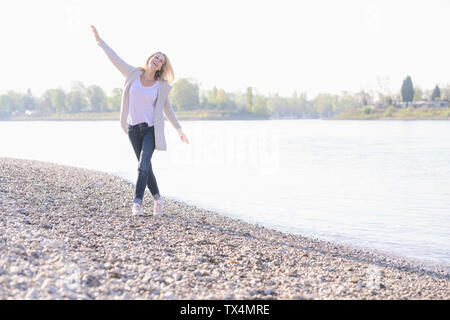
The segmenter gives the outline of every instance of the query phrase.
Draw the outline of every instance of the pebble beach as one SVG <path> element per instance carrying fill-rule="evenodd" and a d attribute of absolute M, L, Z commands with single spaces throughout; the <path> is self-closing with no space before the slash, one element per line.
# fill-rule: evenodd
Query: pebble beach
<path fill-rule="evenodd" d="M 284 233 L 220 215 L 214 212 L 164 197 L 164 216 L 158 217 L 152 216 L 153 200 L 147 188 L 142 205 L 146 216 L 132 216 L 131 208 L 135 186 L 117 176 L 92 170 L 38 161 L 0 157 L 0 299 L 164 299 L 296 299 L 382 299 L 450 299 L 450 266 L 431 266 L 407 259 L 380 253 L 370 249 L 354 248 L 312 238 Z"/>

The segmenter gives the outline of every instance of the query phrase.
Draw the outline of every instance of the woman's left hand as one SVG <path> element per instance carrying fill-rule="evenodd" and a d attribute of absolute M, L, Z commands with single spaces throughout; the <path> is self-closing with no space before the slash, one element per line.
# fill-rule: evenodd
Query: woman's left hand
<path fill-rule="evenodd" d="M 179 135 L 181 140 L 186 143 L 189 144 L 189 141 L 187 137 L 184 133 L 181 128 L 177 130 L 177 131 Z"/>

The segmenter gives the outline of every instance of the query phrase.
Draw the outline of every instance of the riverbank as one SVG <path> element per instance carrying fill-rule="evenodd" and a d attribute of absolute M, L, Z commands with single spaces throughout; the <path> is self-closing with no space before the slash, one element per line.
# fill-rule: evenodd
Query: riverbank
<path fill-rule="evenodd" d="M 450 108 L 423 107 L 393 108 L 395 107 L 381 108 L 367 108 L 349 110 L 332 116 L 327 118 L 320 118 L 326 120 L 450 120 Z M 277 120 L 278 118 L 270 117 L 243 112 L 232 111 L 228 110 L 206 110 L 184 110 L 175 112 L 178 120 L 188 121 L 193 120 Z M 0 121 L 92 121 L 119 120 L 120 116 L 119 112 L 105 112 L 99 113 L 84 112 L 80 113 L 57 113 L 43 116 L 31 115 L 16 115 L 6 119 L 0 119 Z M 304 119 L 300 118 L 284 117 L 279 119 Z M 312 118 L 303 118 L 306 119 L 314 119 Z"/>
<path fill-rule="evenodd" d="M 120 113 L 118 112 L 103 112 L 95 113 L 91 112 L 71 113 L 59 113 L 37 116 L 39 115 L 24 115 L 26 114 L 12 116 L 7 119 L 3 119 L 3 121 L 93 121 L 98 120 L 102 121 L 107 120 L 120 120 Z M 221 110 L 184 110 L 175 112 L 178 120 L 259 120 L 266 119 L 266 117 L 244 112 Z"/>
<path fill-rule="evenodd" d="M 361 109 L 350 110 L 330 117 L 329 120 L 450 120 L 450 108 L 420 107 L 415 108 L 411 106 L 407 108 L 396 108 L 392 107 L 384 108 L 375 108 L 371 109 L 368 107 Z"/>
<path fill-rule="evenodd" d="M 120 178 L 106 173 L 31 160 L 0 158 L 0 299 L 450 299 L 450 276 L 448 268 L 441 267 L 429 268 L 400 258 L 383 255 L 372 250 L 360 250 L 310 238 L 283 233 L 233 219 L 165 197 L 165 215 L 161 217 L 137 217 L 131 215 L 131 205 L 135 186 Z M 153 204 L 147 189 L 143 203 L 146 214 L 150 214 Z"/>

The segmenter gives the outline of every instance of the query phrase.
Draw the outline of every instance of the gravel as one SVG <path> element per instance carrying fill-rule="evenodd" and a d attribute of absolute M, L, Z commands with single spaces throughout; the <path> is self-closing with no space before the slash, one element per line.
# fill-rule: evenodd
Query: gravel
<path fill-rule="evenodd" d="M 153 202 L 147 189 L 143 204 L 146 217 L 133 216 L 131 212 L 135 186 L 116 176 L 96 171 L 44 162 L 0 157 L 0 299 L 330 299 L 450 299 L 450 275 L 448 266 L 426 266 L 416 262 L 366 249 L 353 248 L 311 238 L 284 233 L 230 218 L 165 197 L 164 216 L 152 217 Z"/>

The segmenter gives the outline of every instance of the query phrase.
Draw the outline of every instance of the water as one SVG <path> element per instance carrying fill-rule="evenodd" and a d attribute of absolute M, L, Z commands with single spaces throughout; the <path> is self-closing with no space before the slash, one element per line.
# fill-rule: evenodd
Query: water
<path fill-rule="evenodd" d="M 155 151 L 152 162 L 161 195 L 219 212 L 225 215 L 279 230 L 355 246 L 371 248 L 432 264 L 450 265 L 450 121 L 347 121 L 313 120 L 274 120 L 270 121 L 180 121 L 190 141 L 189 145 L 182 142 L 168 121 L 165 129 L 168 148 L 167 152 Z M 76 121 L 72 122 L 40 121 L 36 122 L 0 122 L 0 156 L 47 161 L 108 172 L 135 183 L 137 176 L 137 161 L 128 138 L 122 131 L 117 121 Z M 143 204 L 151 205 L 150 195 L 147 188 Z"/>

